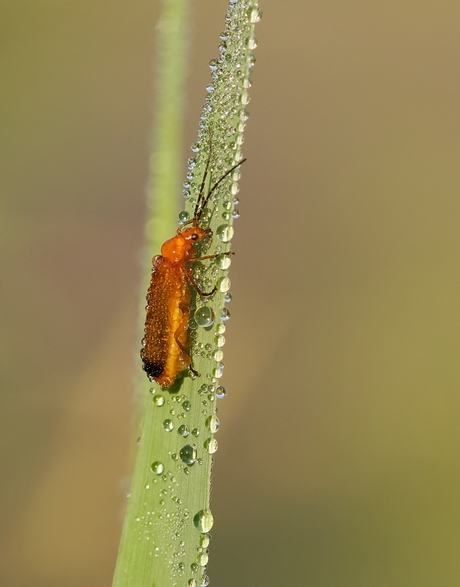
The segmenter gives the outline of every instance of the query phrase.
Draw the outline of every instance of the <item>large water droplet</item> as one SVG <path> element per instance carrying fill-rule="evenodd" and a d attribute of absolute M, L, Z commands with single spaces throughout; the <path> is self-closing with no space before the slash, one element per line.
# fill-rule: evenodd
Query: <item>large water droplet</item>
<path fill-rule="evenodd" d="M 224 364 L 223 363 L 219 363 L 213 370 L 213 378 L 214 376 L 217 380 L 218 379 L 222 377 L 224 368 Z"/>
<path fill-rule="evenodd" d="M 247 43 L 247 47 L 251 50 L 252 50 L 256 49 L 258 44 L 257 41 L 256 37 L 252 36 L 248 38 Z"/>
<path fill-rule="evenodd" d="M 207 306 L 203 306 L 196 309 L 195 313 L 194 318 L 198 325 L 205 327 L 209 327 L 213 325 L 215 317 L 214 313 L 211 307 Z"/>
<path fill-rule="evenodd" d="M 179 220 L 182 224 L 183 223 L 189 220 L 189 213 L 186 211 L 181 211 L 179 214 Z"/>
<path fill-rule="evenodd" d="M 190 580 L 189 578 L 188 584 L 187 582 L 188 587 L 197 587 L 197 583 L 196 579 L 192 578 Z"/>
<path fill-rule="evenodd" d="M 193 519 L 194 524 L 198 531 L 202 533 L 207 533 L 212 529 L 213 523 L 213 517 L 211 511 L 207 509 L 203 509 L 196 513 Z"/>
<path fill-rule="evenodd" d="M 234 232 L 234 230 L 232 226 L 222 225 L 216 229 L 216 236 L 223 242 L 228 242 L 232 239 Z"/>
<path fill-rule="evenodd" d="M 230 288 L 231 286 L 231 282 L 229 278 L 225 276 L 225 277 L 220 278 L 217 282 L 217 287 L 219 291 L 223 293 L 227 292 Z"/>
<path fill-rule="evenodd" d="M 250 101 L 250 97 L 248 92 L 244 90 L 241 96 L 241 102 L 243 105 L 247 105 Z"/>
<path fill-rule="evenodd" d="M 183 462 L 188 465 L 192 465 L 196 462 L 197 454 L 196 447 L 191 445 L 185 445 L 180 451 L 180 457 Z"/>
<path fill-rule="evenodd" d="M 231 264 L 231 255 L 223 253 L 218 255 L 217 255 L 214 261 L 217 266 L 222 269 L 225 270 L 229 268 Z"/>
<path fill-rule="evenodd" d="M 207 565 L 209 558 L 208 554 L 204 553 L 200 555 L 199 554 L 198 561 L 199 565 L 203 567 L 204 567 Z"/>
<path fill-rule="evenodd" d="M 216 397 L 219 399 L 223 399 L 226 395 L 226 389 L 222 386 L 218 386 L 216 390 Z"/>
<path fill-rule="evenodd" d="M 230 311 L 226 308 L 224 307 L 222 310 L 220 318 L 223 322 L 227 321 L 230 319 L 231 315 Z"/>
<path fill-rule="evenodd" d="M 155 461 L 151 466 L 151 470 L 154 474 L 159 475 L 160 475 L 163 473 L 164 469 L 164 465 L 159 461 Z"/>
<path fill-rule="evenodd" d="M 215 415 L 212 415 L 208 417 L 206 421 L 206 425 L 211 432 L 215 433 L 219 430 L 220 422 L 219 418 Z"/>
<path fill-rule="evenodd" d="M 188 426 L 184 425 L 180 425 L 178 428 L 178 433 L 185 438 L 186 437 L 190 434 Z"/>
<path fill-rule="evenodd" d="M 225 344 L 225 338 L 223 335 L 219 334 L 214 338 L 215 345 L 216 344 L 219 348 L 224 346 Z"/>
<path fill-rule="evenodd" d="M 218 443 L 216 439 L 214 438 L 208 438 L 204 443 L 204 447 L 206 451 L 210 454 L 214 454 L 217 451 L 218 447 Z"/>
<path fill-rule="evenodd" d="M 174 424 L 172 420 L 170 419 L 165 419 L 163 422 L 163 426 L 166 431 L 169 432 L 173 430 L 174 428 Z"/>
<path fill-rule="evenodd" d="M 165 398 L 161 394 L 155 393 L 152 398 L 152 402 L 157 406 L 159 407 L 163 406 L 165 402 Z"/>
<path fill-rule="evenodd" d="M 254 24 L 259 22 L 261 18 L 262 14 L 259 8 L 255 7 L 249 9 L 249 19 L 251 24 Z"/>

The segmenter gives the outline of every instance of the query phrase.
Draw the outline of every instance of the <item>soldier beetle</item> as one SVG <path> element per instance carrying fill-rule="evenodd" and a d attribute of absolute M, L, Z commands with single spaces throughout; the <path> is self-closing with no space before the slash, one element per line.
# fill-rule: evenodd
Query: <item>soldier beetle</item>
<path fill-rule="evenodd" d="M 207 237 L 212 239 L 213 234 L 211 228 L 202 228 L 199 224 L 204 210 L 215 190 L 225 178 L 245 161 L 244 159 L 230 169 L 215 183 L 205 197 L 204 192 L 211 156 L 211 147 L 192 218 L 179 227 L 175 236 L 168 240 L 162 245 L 161 254 L 153 258 L 150 284 L 147 295 L 146 318 L 142 343 L 141 356 L 144 370 L 151 381 L 155 381 L 164 388 L 171 387 L 179 373 L 188 368 L 196 377 L 200 374 L 194 369 L 188 346 L 188 331 L 190 311 L 191 287 L 201 296 L 206 297 L 212 296 L 217 290 L 217 285 L 209 292 L 204 292 L 194 278 L 191 265 L 198 261 L 214 258 L 218 255 L 197 256 L 194 245 Z"/>

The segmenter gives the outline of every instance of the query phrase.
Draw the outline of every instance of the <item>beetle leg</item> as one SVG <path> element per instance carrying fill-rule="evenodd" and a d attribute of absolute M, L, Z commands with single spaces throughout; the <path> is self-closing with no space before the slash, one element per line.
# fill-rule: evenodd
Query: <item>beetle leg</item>
<path fill-rule="evenodd" d="M 186 331 L 188 324 L 189 312 L 189 308 L 187 304 L 187 311 L 184 313 L 186 314 L 176 330 L 174 334 L 175 341 L 181 350 L 186 356 L 190 360 L 189 369 L 195 376 L 199 377 L 200 373 L 194 369 L 192 362 L 192 358 L 185 347 L 180 340 L 179 337 L 182 332 Z M 184 312 L 184 308 L 180 308 L 183 310 Z"/>
<path fill-rule="evenodd" d="M 217 290 L 217 285 L 209 292 L 204 292 L 197 283 L 192 276 L 191 278 L 190 276 L 190 283 L 196 290 L 200 296 L 205 297 L 209 297 L 213 295 Z"/>
<path fill-rule="evenodd" d="M 191 263 L 208 259 L 213 259 L 220 255 L 220 254 L 225 255 L 232 255 L 236 254 L 232 251 L 228 251 L 230 252 L 221 253 L 199 257 L 193 258 L 188 260 L 187 262 Z"/>

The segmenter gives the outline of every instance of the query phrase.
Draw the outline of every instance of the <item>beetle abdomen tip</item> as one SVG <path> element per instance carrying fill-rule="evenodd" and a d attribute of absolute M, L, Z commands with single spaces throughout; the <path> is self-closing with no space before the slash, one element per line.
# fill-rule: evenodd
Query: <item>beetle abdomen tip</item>
<path fill-rule="evenodd" d="M 165 366 L 166 365 L 162 362 L 148 362 L 143 364 L 143 369 L 147 374 L 150 378 L 154 378 L 158 377 L 163 373 Z"/>

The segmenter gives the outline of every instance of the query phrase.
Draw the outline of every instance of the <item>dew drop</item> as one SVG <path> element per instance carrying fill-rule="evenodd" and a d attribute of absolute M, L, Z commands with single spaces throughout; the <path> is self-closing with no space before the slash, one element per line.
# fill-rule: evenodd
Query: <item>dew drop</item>
<path fill-rule="evenodd" d="M 229 290 L 231 286 L 231 282 L 229 278 L 227 277 L 221 277 L 217 282 L 217 287 L 220 292 L 225 293 Z"/>
<path fill-rule="evenodd" d="M 214 438 L 208 438 L 204 443 L 204 447 L 206 451 L 210 454 L 214 454 L 217 451 L 218 447 L 218 443 L 216 439 Z"/>
<path fill-rule="evenodd" d="M 226 395 L 227 391 L 226 390 L 223 386 L 218 386 L 216 390 L 216 397 L 219 399 L 223 399 Z"/>
<path fill-rule="evenodd" d="M 243 105 L 247 105 L 250 101 L 250 97 L 248 92 L 247 91 L 243 91 L 241 97 L 241 102 Z"/>
<path fill-rule="evenodd" d="M 159 407 L 163 406 L 165 402 L 165 398 L 161 394 L 155 393 L 152 398 L 152 402 L 155 403 L 153 404 Z"/>
<path fill-rule="evenodd" d="M 206 533 L 204 534 L 201 535 L 199 543 L 202 548 L 206 548 L 209 546 L 210 542 L 210 535 Z"/>
<path fill-rule="evenodd" d="M 208 306 L 202 306 L 195 311 L 194 319 L 198 325 L 206 328 L 212 326 L 214 322 L 215 316 L 213 310 Z"/>
<path fill-rule="evenodd" d="M 221 361 L 223 358 L 224 354 L 222 350 L 220 348 L 213 353 L 213 358 L 217 361 Z"/>
<path fill-rule="evenodd" d="M 235 195 L 239 193 L 240 188 L 238 183 L 236 182 L 232 184 L 231 189 L 231 194 L 235 196 Z"/>
<path fill-rule="evenodd" d="M 209 66 L 211 70 L 211 71 L 215 71 L 217 69 L 218 61 L 218 60 L 214 58 L 209 61 Z"/>
<path fill-rule="evenodd" d="M 217 255 L 214 261 L 217 266 L 222 269 L 225 270 L 229 268 L 231 264 L 231 256 L 227 254 L 223 253 Z"/>
<path fill-rule="evenodd" d="M 166 431 L 169 432 L 173 430 L 174 428 L 174 424 L 172 420 L 170 419 L 165 419 L 163 422 L 163 426 Z"/>
<path fill-rule="evenodd" d="M 209 577 L 205 574 L 204 573 L 201 579 L 200 587 L 208 587 L 210 581 Z"/>
<path fill-rule="evenodd" d="M 188 586 L 189 587 L 197 587 L 197 583 L 196 579 L 192 578 L 190 579 L 189 579 L 187 584 Z"/>
<path fill-rule="evenodd" d="M 180 451 L 180 457 L 182 461 L 186 464 L 191 466 L 192 465 L 196 462 L 197 454 L 196 447 L 191 445 L 185 445 Z"/>
<path fill-rule="evenodd" d="M 225 303 L 230 303 L 232 301 L 233 297 L 231 293 L 230 292 L 226 292 L 224 299 Z"/>
<path fill-rule="evenodd" d="M 178 428 L 178 432 L 181 436 L 186 437 L 188 436 L 190 432 L 188 426 L 184 425 L 180 425 Z"/>
<path fill-rule="evenodd" d="M 213 378 L 214 376 L 217 380 L 218 379 L 222 377 L 224 368 L 224 364 L 223 363 L 219 363 L 213 370 Z"/>
<path fill-rule="evenodd" d="M 225 338 L 223 335 L 219 334 L 214 338 L 215 345 L 216 344 L 219 348 L 224 346 L 225 344 Z"/>
<path fill-rule="evenodd" d="M 225 332 L 226 328 L 225 324 L 221 323 L 220 323 L 216 326 L 216 330 L 218 334 L 223 334 Z"/>
<path fill-rule="evenodd" d="M 183 410 L 187 412 L 190 411 L 191 407 L 191 403 L 187 400 L 183 402 L 182 406 Z"/>
<path fill-rule="evenodd" d="M 194 563 L 192 563 L 191 566 L 191 571 L 195 573 L 198 572 L 199 568 L 198 564 Z"/>
<path fill-rule="evenodd" d="M 196 513 L 193 519 L 194 524 L 197 529 L 200 533 L 206 533 L 210 531 L 213 525 L 213 517 L 211 511 L 206 509 L 203 509 Z"/>
<path fill-rule="evenodd" d="M 159 461 L 155 461 L 151 466 L 151 470 L 154 474 L 159 475 L 160 475 L 163 473 L 164 469 L 164 465 Z"/>
<path fill-rule="evenodd" d="M 198 437 L 199 435 L 199 430 L 197 428 L 193 428 L 191 432 L 193 436 Z"/>
<path fill-rule="evenodd" d="M 232 218 L 234 219 L 238 219 L 240 216 L 239 210 L 238 209 L 234 209 L 232 213 Z"/>
<path fill-rule="evenodd" d="M 216 230 L 216 236 L 223 242 L 228 242 L 232 239 L 234 232 L 234 230 L 232 226 L 228 226 L 224 224 L 224 225 L 219 226 Z"/>
<path fill-rule="evenodd" d="M 183 223 L 189 220 L 189 213 L 186 211 L 181 211 L 179 214 L 179 220 L 182 224 Z"/>
<path fill-rule="evenodd" d="M 212 415 L 207 418 L 206 423 L 207 428 L 213 433 L 215 433 L 219 430 L 220 422 L 219 418 L 215 415 Z"/>
<path fill-rule="evenodd" d="M 201 567 L 205 567 L 207 565 L 209 558 L 209 556 L 205 553 L 202 554 L 198 556 L 198 562 Z"/>
<path fill-rule="evenodd" d="M 224 307 L 222 310 L 221 314 L 220 319 L 224 322 L 229 320 L 231 316 L 230 311 L 226 308 Z"/>
<path fill-rule="evenodd" d="M 249 9 L 249 19 L 251 24 L 255 24 L 259 22 L 261 18 L 262 14 L 260 10 L 256 7 L 254 7 Z"/>

